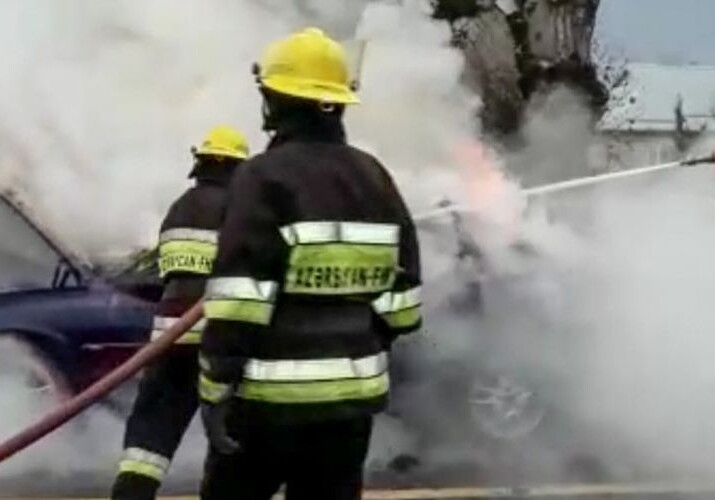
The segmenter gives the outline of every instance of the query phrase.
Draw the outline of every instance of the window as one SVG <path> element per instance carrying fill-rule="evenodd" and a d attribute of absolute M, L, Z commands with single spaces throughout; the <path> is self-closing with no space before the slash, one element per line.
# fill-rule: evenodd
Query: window
<path fill-rule="evenodd" d="M 63 258 L 42 237 L 38 231 L 20 215 L 16 211 L 4 198 L 0 197 L 0 291 L 19 289 L 47 288 L 52 287 L 56 272 Z"/>

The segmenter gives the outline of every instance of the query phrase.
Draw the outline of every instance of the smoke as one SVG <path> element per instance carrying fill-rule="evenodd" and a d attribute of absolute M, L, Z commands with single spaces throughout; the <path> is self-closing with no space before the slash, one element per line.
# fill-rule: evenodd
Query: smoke
<path fill-rule="evenodd" d="M 259 102 L 249 68 L 263 44 L 290 28 L 289 21 L 276 17 L 261 3 L 224 1 L 175 3 L 157 0 L 138 6 L 132 2 L 67 2 L 61 6 L 51 2 L 26 2 L 9 0 L 2 3 L 2 56 L 9 66 L 0 77 L 1 176 L 11 184 L 28 192 L 33 204 L 66 240 L 90 254 L 112 249 L 151 244 L 163 211 L 186 185 L 185 176 L 190 168 L 189 146 L 197 143 L 208 128 L 218 123 L 231 123 L 246 132 L 255 150 L 261 147 Z"/>
<path fill-rule="evenodd" d="M 597 140 L 593 133 L 593 117 L 582 95 L 564 86 L 558 87 L 547 93 L 538 95 L 530 102 L 526 112 L 526 119 L 521 132 L 524 136 L 525 146 L 518 151 L 505 152 L 510 171 L 517 175 L 522 185 L 527 186 L 538 185 L 591 174 L 588 153 Z M 560 152 L 555 156 L 554 151 Z"/>
<path fill-rule="evenodd" d="M 125 417 L 135 393 L 136 385 L 131 383 L 112 393 L 103 403 L 74 419 L 57 431 L 3 463 L 0 469 L 0 487 L 5 495 L 27 496 L 32 495 L 44 496 L 48 493 L 74 495 L 94 495 L 108 490 L 115 474 L 118 459 L 121 452 Z M 60 380 L 46 359 L 28 344 L 17 338 L 5 335 L 0 338 L 0 403 L 4 409 L 0 427 L 0 440 L 5 440 L 51 409 L 56 403 L 53 395 L 63 391 Z M 165 484 L 167 490 L 185 492 L 197 489 L 207 444 L 197 417 L 186 434 Z M 36 479 L 41 474 L 42 482 Z"/>
<path fill-rule="evenodd" d="M 404 6 L 372 4 L 358 27 L 366 2 L 351 2 L 351 7 L 337 9 L 335 2 L 299 1 L 294 2 L 217 0 L 210 2 L 189 1 L 179 6 L 165 0 L 154 0 L 139 9 L 130 1 L 55 4 L 9 0 L 2 3 L 2 55 L 7 68 L 0 77 L 0 180 L 28 193 L 33 206 L 68 240 L 88 254 L 152 244 L 162 212 L 187 184 L 184 177 L 190 167 L 189 146 L 197 143 L 208 128 L 218 123 L 234 124 L 247 134 L 254 151 L 260 151 L 266 139 L 260 128 L 260 102 L 249 68 L 267 42 L 301 25 L 317 23 L 332 33 L 348 37 L 356 33 L 375 41 L 369 45 L 364 68 L 364 105 L 349 113 L 353 139 L 379 153 L 393 170 L 423 168 L 444 157 L 443 145 L 453 132 L 467 133 L 470 109 L 454 92 L 461 61 L 454 51 L 444 48 L 448 35 L 446 27 L 425 21 L 421 2 L 406 2 Z"/>
<path fill-rule="evenodd" d="M 401 452 L 421 458 L 410 480 L 469 482 L 480 480 L 511 484 L 557 481 L 652 480 L 708 479 L 714 473 L 709 455 L 715 433 L 712 418 L 715 371 L 712 364 L 714 316 L 709 301 L 715 277 L 709 266 L 715 242 L 707 229 L 715 214 L 715 177 L 705 166 L 662 173 L 530 200 L 518 195 L 518 184 L 537 185 L 589 173 L 589 151 L 602 146 L 590 129 L 591 118 L 569 89 L 558 89 L 531 110 L 525 131 L 526 147 L 500 156 L 482 147 L 466 148 L 465 157 L 472 164 L 462 188 L 470 192 L 471 215 L 462 217 L 462 232 L 479 245 L 480 258 L 465 257 L 453 221 L 448 217 L 422 224 L 427 319 L 426 338 L 409 339 L 396 349 L 404 363 L 394 406 L 404 425 Z M 475 390 L 509 388 L 538 403 L 518 408 L 522 419 L 496 418 L 489 410 L 474 404 Z M 706 139 L 691 151 L 695 154 L 713 150 Z M 474 310 L 479 299 L 484 306 L 481 315 Z"/>
<path fill-rule="evenodd" d="M 446 198 L 472 206 L 477 214 L 462 221 L 466 233 L 479 242 L 482 258 L 465 258 L 449 218 L 423 229 L 427 323 L 424 333 L 403 341 L 395 348 L 397 393 L 391 413 L 379 422 L 369 460 L 374 468 L 385 469 L 400 452 L 420 456 L 419 474 L 434 480 L 525 482 L 580 478 L 586 468 L 590 480 L 604 471 L 617 478 L 712 473 L 708 452 L 715 438 L 712 421 L 714 309 L 709 303 L 715 275 L 708 265 L 715 243 L 708 230 L 715 208 L 710 172 L 691 170 L 526 203 L 511 175 L 527 186 L 589 172 L 584 153 L 593 142 L 588 114 L 566 89 L 547 96 L 530 111 L 523 151 L 498 153 L 473 144 L 479 126 L 471 120 L 480 101 L 459 88 L 462 58 L 448 46 L 448 27 L 427 19 L 424 1 L 358 2 L 258 0 L 108 2 L 2 0 L 0 4 L 0 56 L 7 70 L 0 72 L 0 180 L 26 193 L 56 232 L 92 256 L 113 249 L 152 245 L 162 213 L 186 185 L 190 149 L 213 124 L 229 123 L 245 131 L 255 152 L 266 142 L 260 128 L 260 102 L 248 69 L 267 42 L 311 21 L 340 37 L 369 39 L 362 71 L 362 105 L 347 112 L 350 141 L 376 154 L 393 173 L 415 212 Z M 99 409 L 2 467 L 3 480 L 46 471 L 73 481 L 84 472 L 107 485 L 121 448 L 122 420 Z M 474 389 L 501 387 L 513 380 L 543 400 L 544 414 L 530 407 L 533 430 L 525 422 L 505 426 L 482 408 L 475 417 L 468 403 L 481 398 Z M 173 480 L 191 482 L 198 477 L 205 444 L 196 425 L 178 456 Z M 12 379 L 3 379 L 6 412 L 0 426 L 6 435 L 40 413 L 43 408 L 19 402 Z M 484 438 L 488 432 L 520 435 L 512 440 Z M 468 470 L 446 472 L 462 462 Z M 476 301 L 483 301 L 484 314 L 477 314 Z"/>
<path fill-rule="evenodd" d="M 115 412 L 106 406 L 91 409 L 41 441 L 10 459 L 0 467 L 0 484 L 5 495 L 15 495 L 19 496 L 57 494 L 93 496 L 108 491 L 113 480 L 122 446 L 124 427 L 124 414 Z M 38 397 L 37 391 L 28 390 L 27 380 L 14 376 L 4 376 L 0 384 L 0 401 L 5 409 L 0 429 L 0 439 L 6 439 L 29 424 L 29 416 L 33 419 L 50 410 L 53 404 L 49 397 Z M 164 486 L 165 491 L 183 492 L 197 490 L 200 479 L 207 445 L 198 417 L 192 424 L 183 440 Z M 36 481 L 39 475 L 44 479 Z"/>
<path fill-rule="evenodd" d="M 424 210 L 449 195 L 461 198 L 467 194 L 459 187 L 464 173 L 459 170 L 455 155 L 457 146 L 472 137 L 476 130 L 474 118 L 479 103 L 477 98 L 468 94 L 459 84 L 463 63 L 460 53 L 448 46 L 450 34 L 446 24 L 430 21 L 424 2 L 411 0 L 399 6 L 388 3 L 372 3 L 366 10 L 356 31 L 357 38 L 368 40 L 363 65 L 361 94 L 364 104 L 349 111 L 347 122 L 353 143 L 374 153 L 394 175 L 413 209 Z M 427 173 L 430 177 L 430 183 L 422 182 Z"/>
<path fill-rule="evenodd" d="M 361 79 L 362 105 L 347 112 L 350 141 L 376 154 L 391 171 L 416 209 L 427 208 L 448 195 L 454 199 L 464 198 L 454 147 L 476 130 L 472 118 L 479 100 L 462 91 L 458 82 L 463 63 L 458 52 L 448 47 L 449 29 L 428 19 L 425 1 L 385 2 L 305 0 L 188 0 L 179 4 L 171 0 L 81 2 L 3 0 L 0 4 L 0 56 L 4 70 L 0 72 L 0 183 L 20 191 L 47 225 L 66 242 L 94 258 L 109 252 L 153 245 L 160 220 L 168 206 L 188 184 L 185 177 L 191 166 L 190 146 L 197 143 L 209 128 L 222 122 L 236 126 L 246 134 L 254 152 L 261 151 L 267 139 L 261 130 L 260 99 L 249 69 L 267 43 L 301 26 L 317 24 L 338 37 L 368 39 Z M 99 408 L 3 466 L 3 485 L 16 480 L 29 489 L 28 475 L 44 472 L 72 484 L 108 484 L 121 449 L 122 421 Z M 177 459 L 174 475 L 180 481 L 198 477 L 204 445 L 196 428 Z M 7 378 L 8 407 L 13 404 L 13 415 L 4 414 L 0 426 L 6 435 L 35 419 L 43 408 L 16 404 L 15 384 Z M 375 450 L 376 455 L 389 455 L 390 449 Z M 427 172 L 431 183 L 421 182 Z"/>
<path fill-rule="evenodd" d="M 713 470 L 709 455 L 715 431 L 711 416 L 715 402 L 712 396 L 715 371 L 712 364 L 714 315 L 708 299 L 715 283 L 715 274 L 709 265 L 715 245 L 715 240 L 708 230 L 715 210 L 715 180 L 711 171 L 705 168 L 661 175 L 654 179 L 632 182 L 595 193 L 591 202 L 591 221 L 581 258 L 583 262 L 567 287 L 571 291 L 569 315 L 574 333 L 582 337 L 573 368 L 576 392 L 569 401 L 571 408 L 593 428 L 609 432 L 613 440 L 627 446 L 633 461 L 629 467 L 674 476 L 687 475 L 711 478 Z"/>
<path fill-rule="evenodd" d="M 0 470 L 0 480 L 4 494 L 17 494 L 21 492 L 41 494 L 46 493 L 53 483 L 69 483 L 75 478 L 92 476 L 112 467 L 115 458 L 113 448 L 121 445 L 121 434 L 116 432 L 117 422 L 104 410 L 93 411 L 91 418 L 81 417 L 48 438 L 43 442 L 8 460 Z M 4 408 L 0 430 L 0 439 L 4 440 L 28 424 L 29 417 L 48 412 L 53 405 L 52 390 L 61 390 L 59 385 L 54 385 L 55 378 L 52 371 L 29 345 L 16 338 L 5 335 L 0 340 L 0 360 L 2 364 L 0 382 L 0 403 Z M 44 480 L 40 485 L 32 476 L 42 472 Z M 102 445 L 97 447 L 97 440 L 100 436 Z M 91 435 L 95 440 L 85 438 Z M 96 465 L 105 464 L 104 468 Z"/>
<path fill-rule="evenodd" d="M 491 359 L 479 361 L 493 370 L 505 372 L 533 389 L 546 405 L 546 418 L 529 439 L 500 444 L 508 456 L 505 463 L 471 454 L 474 460 L 496 468 L 490 475 L 513 481 L 633 479 L 648 480 L 706 479 L 714 474 L 710 457 L 715 431 L 711 416 L 714 408 L 713 311 L 710 302 L 715 276 L 709 264 L 715 248 L 715 240 L 708 229 L 715 214 L 715 177 L 710 169 L 701 167 L 658 174 L 532 201 L 521 228 L 522 239 L 532 247 L 533 254 L 519 254 L 507 246 L 487 248 L 493 279 L 485 284 L 485 319 L 470 324 Z M 552 143 L 552 150 L 568 158 L 571 149 L 583 151 L 578 145 L 593 139 L 587 136 L 574 143 L 567 134 L 559 147 Z M 541 170 L 539 156 L 530 156 L 533 168 Z"/>

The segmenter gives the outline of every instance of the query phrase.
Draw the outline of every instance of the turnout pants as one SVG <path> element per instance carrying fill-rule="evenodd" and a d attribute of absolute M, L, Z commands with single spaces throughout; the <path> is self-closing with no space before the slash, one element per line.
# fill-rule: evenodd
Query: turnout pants
<path fill-rule="evenodd" d="M 265 424 L 234 426 L 232 434 L 241 444 L 241 450 L 233 455 L 223 455 L 213 450 L 209 451 L 201 493 L 201 500 L 269 500 L 285 484 L 286 500 L 357 500 L 361 498 L 364 462 L 367 454 L 372 427 L 372 417 L 367 416 L 349 420 L 296 425 L 273 425 Z"/>
<path fill-rule="evenodd" d="M 124 440 L 124 453 L 119 466 L 119 472 L 112 487 L 111 498 L 115 500 L 154 500 L 176 450 L 198 407 L 198 394 L 197 390 L 198 370 L 197 348 L 193 345 L 176 345 L 144 371 L 132 412 L 127 423 Z"/>

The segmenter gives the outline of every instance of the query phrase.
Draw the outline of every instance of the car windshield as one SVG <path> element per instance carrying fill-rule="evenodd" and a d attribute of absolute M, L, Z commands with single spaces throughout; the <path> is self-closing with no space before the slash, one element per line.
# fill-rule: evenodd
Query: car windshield
<path fill-rule="evenodd" d="M 47 243 L 32 225 L 21 216 L 4 198 L 0 196 L 0 292 L 12 290 L 46 288 L 52 287 L 60 264 L 63 260 L 62 256 Z"/>

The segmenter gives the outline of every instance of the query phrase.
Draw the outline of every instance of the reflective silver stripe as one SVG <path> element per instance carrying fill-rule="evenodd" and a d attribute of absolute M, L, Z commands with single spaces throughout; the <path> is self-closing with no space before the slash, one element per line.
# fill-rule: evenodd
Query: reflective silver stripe
<path fill-rule="evenodd" d="M 310 360 L 266 360 L 250 359 L 244 369 L 244 377 L 249 380 L 260 381 L 313 381 L 358 378 L 371 378 L 384 373 L 387 369 L 388 361 L 385 352 L 375 355 L 357 359 L 345 358 L 337 358 Z"/>
<path fill-rule="evenodd" d="M 332 241 L 338 241 L 339 235 L 339 228 L 337 223 L 331 222 L 302 222 L 287 226 L 282 227 L 280 231 L 286 241 L 290 246 L 294 246 L 299 243 L 314 243 Z"/>
<path fill-rule="evenodd" d="M 151 465 L 157 467 L 163 472 L 165 472 L 169 469 L 171 462 L 168 458 L 153 452 L 139 448 L 126 448 L 121 459 L 124 460 L 138 462 Z"/>
<path fill-rule="evenodd" d="M 184 240 L 189 240 L 217 244 L 218 242 L 218 232 L 213 230 L 189 228 L 174 228 L 162 232 L 160 236 L 160 243 L 165 243 L 169 241 Z"/>
<path fill-rule="evenodd" d="M 421 305 L 421 287 L 416 287 L 403 292 L 385 292 L 372 302 L 374 311 L 380 314 L 385 314 L 413 308 Z"/>
<path fill-rule="evenodd" d="M 223 277 L 209 280 L 206 289 L 206 300 L 227 299 L 250 300 L 266 302 L 274 302 L 277 291 L 279 286 L 277 282 L 269 281 L 259 281 L 246 277 Z"/>
<path fill-rule="evenodd" d="M 345 242 L 356 243 L 383 244 L 399 244 L 399 226 L 395 224 L 357 223 L 341 223 L 341 241 Z"/>
<path fill-rule="evenodd" d="M 285 226 L 280 229 L 282 235 L 288 245 L 293 246 L 300 244 L 311 243 L 342 242 L 370 244 L 397 244 L 399 240 L 399 226 L 395 224 L 352 222 L 318 221 L 314 222 L 300 222 Z"/>
<path fill-rule="evenodd" d="M 155 316 L 153 323 L 153 329 L 163 331 L 169 329 L 180 319 L 175 317 L 169 317 Z M 190 328 L 186 332 L 202 332 L 206 325 L 206 320 L 202 318 Z"/>
<path fill-rule="evenodd" d="M 198 359 L 198 363 L 201 370 L 207 372 L 211 370 L 211 364 L 209 360 L 204 356 L 200 353 L 199 354 Z"/>

